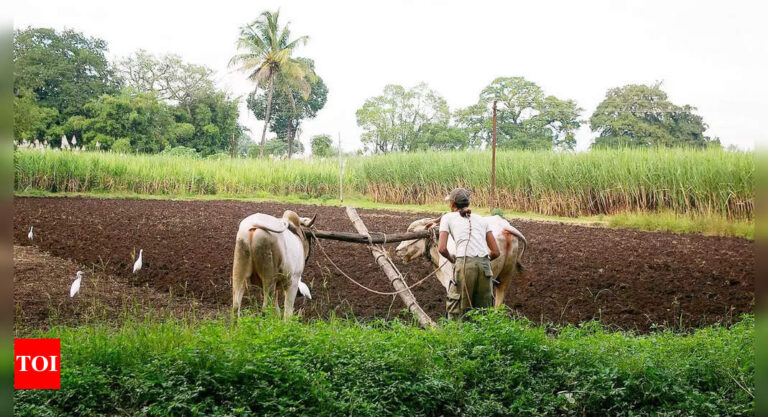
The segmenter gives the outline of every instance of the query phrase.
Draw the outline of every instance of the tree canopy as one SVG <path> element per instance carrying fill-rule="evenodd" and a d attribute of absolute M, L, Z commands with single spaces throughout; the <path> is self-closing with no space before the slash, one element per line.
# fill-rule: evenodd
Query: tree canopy
<path fill-rule="evenodd" d="M 481 91 L 478 103 L 457 111 L 454 116 L 458 125 L 468 132 L 470 146 L 478 146 L 483 143 L 487 144 L 491 143 L 492 127 L 492 102 L 497 101 L 497 145 L 502 148 L 531 149 L 550 149 L 571 150 L 576 146 L 575 132 L 580 126 L 579 116 L 582 110 L 573 100 L 562 100 L 554 96 L 546 96 L 538 85 L 521 77 L 499 77 Z"/>
<path fill-rule="evenodd" d="M 358 125 L 364 129 L 361 139 L 367 150 L 375 152 L 434 150 L 450 150 L 482 147 L 490 144 L 492 132 L 492 102 L 497 101 L 497 116 L 498 146 L 505 148 L 534 149 L 573 149 L 575 145 L 575 132 L 580 126 L 579 115 L 582 110 L 571 100 L 561 100 L 553 96 L 546 96 L 538 85 L 520 77 L 498 78 L 480 92 L 478 103 L 456 111 L 452 115 L 444 98 L 423 83 L 409 89 L 396 85 L 387 85 L 382 95 L 369 98 L 356 113 Z"/>
<path fill-rule="evenodd" d="M 72 30 L 57 31 L 46 28 L 28 28 L 15 31 L 13 40 L 14 86 L 15 93 L 28 97 L 32 97 L 39 107 L 56 110 L 57 123 L 71 116 L 81 114 L 86 103 L 95 97 L 118 92 L 120 87 L 120 80 L 116 75 L 114 69 L 105 56 L 108 44 L 102 39 L 88 37 Z"/>
<path fill-rule="evenodd" d="M 122 151 L 159 152 L 167 147 L 187 146 L 205 155 L 220 152 L 231 147 L 231 134 L 241 139 L 243 128 L 237 122 L 238 117 L 237 100 L 216 89 L 212 69 L 184 62 L 177 55 L 165 55 L 158 58 L 141 50 L 113 66 L 105 59 L 106 45 L 104 41 L 69 30 L 58 32 L 52 29 L 30 28 L 14 32 L 14 138 L 27 140 L 40 139 L 59 146 L 61 135 L 77 137 L 81 146 L 111 149 L 116 145 Z"/>
<path fill-rule="evenodd" d="M 286 79 L 283 73 L 277 75 L 275 81 L 276 86 L 272 100 L 272 106 L 268 123 L 270 131 L 276 134 L 278 139 L 286 142 L 285 150 L 289 150 L 288 143 L 294 142 L 304 120 L 314 118 L 317 114 L 326 104 L 328 91 L 327 87 L 321 78 L 314 73 L 314 61 L 304 58 L 296 58 L 306 67 L 305 80 L 310 87 L 309 94 L 305 96 L 302 91 L 292 88 L 290 84 L 292 80 Z M 253 113 L 257 119 L 262 120 L 266 118 L 266 105 L 268 97 L 268 91 L 258 90 L 248 96 L 247 101 L 248 107 Z M 299 149 L 293 146 L 293 150 Z"/>
<path fill-rule="evenodd" d="M 208 95 L 214 92 L 213 70 L 207 67 L 184 62 L 178 55 L 168 54 L 157 57 L 143 50 L 139 50 L 118 62 L 118 70 L 126 85 L 132 87 L 136 92 L 153 93 L 159 98 L 180 106 L 189 112 L 196 98 L 200 96 Z"/>
<path fill-rule="evenodd" d="M 267 140 L 265 148 L 265 155 L 267 155 L 280 158 L 287 157 L 288 151 L 288 142 L 280 138 L 274 137 Z M 248 143 L 243 149 L 246 156 L 254 158 L 260 157 L 261 146 L 253 143 Z M 297 141 L 292 143 L 293 149 L 293 153 L 303 153 L 305 148 L 303 144 L 299 141 Z"/>
<path fill-rule="evenodd" d="M 257 88 L 266 86 L 267 94 L 265 105 L 265 124 L 262 132 L 260 156 L 264 156 L 266 141 L 266 131 L 269 123 L 276 76 L 281 73 L 282 79 L 282 88 L 288 91 L 300 91 L 305 98 L 309 96 L 311 88 L 311 76 L 305 63 L 292 57 L 294 49 L 300 44 L 306 44 L 308 36 L 302 36 L 291 40 L 290 23 L 280 26 L 279 21 L 279 12 L 264 11 L 257 19 L 241 28 L 237 44 L 239 53 L 231 58 L 230 65 L 248 73 L 248 78 L 256 83 Z"/>
<path fill-rule="evenodd" d="M 112 64 L 107 58 L 107 42 L 75 31 L 31 27 L 14 31 L 13 42 L 13 135 L 16 140 L 41 140 L 58 147 L 61 136 L 76 136 L 81 146 L 126 152 L 158 152 L 179 146 L 181 153 L 193 151 L 207 156 L 233 150 L 232 155 L 290 155 L 305 150 L 299 140 L 304 122 L 315 117 L 328 101 L 328 86 L 316 73 L 314 60 L 294 56 L 296 48 L 308 41 L 308 36 L 292 36 L 289 22 L 280 22 L 280 12 L 264 11 L 253 21 L 241 27 L 237 40 L 237 53 L 230 59 L 229 66 L 244 72 L 253 83 L 253 91 L 245 97 L 248 108 L 264 125 L 259 149 L 252 145 L 244 127 L 239 124 L 238 99 L 217 88 L 212 68 L 187 62 L 175 54 L 154 55 L 142 49 Z M 580 119 L 583 111 L 575 101 L 550 95 L 534 82 L 521 77 L 498 77 L 480 91 L 477 103 L 451 111 L 444 97 L 424 83 L 409 87 L 389 83 L 378 96 L 367 98 L 355 114 L 364 150 L 372 153 L 485 148 L 492 141 L 492 107 L 496 102 L 498 143 L 499 148 L 573 150 L 576 144 L 575 133 L 585 121 Z M 705 135 L 708 126 L 693 106 L 673 104 L 658 83 L 652 85 L 632 84 L 610 89 L 589 119 L 590 128 L 596 135 L 592 147 L 720 147 L 720 140 Z M 335 152 L 331 136 L 315 135 L 309 143 L 315 156 L 329 156 Z M 267 128 L 277 136 L 266 141 Z"/>
<path fill-rule="evenodd" d="M 241 138 L 244 128 L 237 121 L 239 116 L 238 105 L 238 100 L 231 99 L 226 93 L 219 91 L 212 91 L 205 94 L 198 95 L 191 99 L 188 108 L 176 107 L 174 113 L 174 119 L 176 124 L 174 138 L 177 144 L 195 149 L 203 155 L 209 155 L 226 150 L 231 146 L 231 139 L 234 134 L 236 139 Z"/>
<path fill-rule="evenodd" d="M 337 155 L 337 150 L 333 146 L 333 141 L 330 135 L 324 134 L 313 136 L 310 141 L 311 147 L 311 152 L 313 156 L 320 157 L 328 157 Z"/>
<path fill-rule="evenodd" d="M 422 136 L 430 126 L 433 130 L 435 125 L 446 126 L 450 120 L 450 111 L 445 99 L 425 83 L 421 83 L 411 88 L 406 88 L 399 85 L 386 85 L 383 94 L 367 99 L 361 108 L 356 111 L 357 122 L 364 130 L 361 140 L 365 148 L 375 152 L 410 151 L 431 146 L 424 143 Z"/>
<path fill-rule="evenodd" d="M 667 95 L 661 88 L 661 83 L 651 85 L 637 85 L 633 84 L 608 90 L 605 97 L 590 118 L 591 129 L 598 134 L 592 147 L 619 147 L 682 146 L 697 147 L 720 146 L 719 139 L 712 139 L 703 134 L 707 128 L 701 116 L 694 114 L 695 108 L 689 105 L 679 106 L 670 102 Z"/>

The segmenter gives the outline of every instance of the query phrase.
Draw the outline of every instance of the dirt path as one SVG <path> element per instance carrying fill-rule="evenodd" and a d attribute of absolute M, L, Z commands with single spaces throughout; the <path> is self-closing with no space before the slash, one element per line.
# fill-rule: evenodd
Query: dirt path
<path fill-rule="evenodd" d="M 743 239 L 605 229 L 513 219 L 513 224 L 527 236 L 530 246 L 523 261 L 528 268 L 526 282 L 511 291 L 506 303 L 533 321 L 578 322 L 600 317 L 604 323 L 626 329 L 647 330 L 653 324 L 696 326 L 716 322 L 728 322 L 753 309 L 755 273 L 754 242 Z M 51 254 L 114 276 L 130 287 L 148 286 L 158 293 L 186 294 L 208 308 L 223 311 L 231 304 L 231 267 L 235 233 L 240 220 L 256 211 L 280 216 L 285 209 L 291 209 L 306 217 L 318 213 L 317 227 L 325 230 L 354 231 L 342 208 L 273 203 L 118 200 L 75 198 L 16 198 L 14 202 L 14 244 L 31 245 L 26 236 L 30 225 L 35 225 L 35 246 Z M 303 278 L 312 288 L 313 301 L 298 300 L 296 305 L 306 316 L 353 315 L 359 318 L 396 316 L 404 310 L 399 300 L 369 293 L 348 282 L 315 251 Z M 385 291 L 392 290 L 364 246 L 339 242 L 321 242 L 337 264 L 367 286 Z M 385 211 L 359 210 L 371 231 L 392 232 L 403 231 L 412 220 L 432 215 Z M 445 293 L 435 278 L 413 291 L 423 308 L 434 318 L 444 314 Z M 414 281 L 430 272 L 427 260 L 397 266 Z M 15 303 L 27 312 L 36 299 L 16 286 Z M 56 278 L 45 262 L 34 269 L 41 286 Z M 131 273 L 134 255 L 144 248 L 144 268 L 137 276 Z M 32 320 L 27 313 L 22 320 Z"/>

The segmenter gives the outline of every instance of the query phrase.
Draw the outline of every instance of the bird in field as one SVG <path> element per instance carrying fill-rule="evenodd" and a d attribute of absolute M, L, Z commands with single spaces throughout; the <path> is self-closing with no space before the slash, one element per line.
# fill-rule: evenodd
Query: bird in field
<path fill-rule="evenodd" d="M 72 284 L 70 290 L 70 295 L 71 299 L 73 297 L 79 292 L 81 284 L 83 273 L 82 271 L 77 271 L 76 275 L 78 276 Z"/>
<path fill-rule="evenodd" d="M 134 264 L 133 268 L 133 272 L 134 274 L 138 272 L 142 267 L 142 263 L 143 249 L 140 249 L 140 252 L 138 257 Z"/>
<path fill-rule="evenodd" d="M 312 299 L 310 291 L 308 286 L 300 280 L 299 279 L 298 286 L 298 287 L 300 294 L 310 300 Z"/>
<path fill-rule="evenodd" d="M 34 236 L 33 230 L 34 226 L 32 226 L 31 225 L 30 230 L 27 236 L 30 241 L 33 240 Z"/>

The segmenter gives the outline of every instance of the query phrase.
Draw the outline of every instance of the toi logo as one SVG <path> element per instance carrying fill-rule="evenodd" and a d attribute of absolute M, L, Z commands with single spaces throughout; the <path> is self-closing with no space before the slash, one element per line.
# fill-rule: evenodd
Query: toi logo
<path fill-rule="evenodd" d="M 15 364 L 14 369 L 14 389 L 60 389 L 60 339 L 14 339 Z"/>

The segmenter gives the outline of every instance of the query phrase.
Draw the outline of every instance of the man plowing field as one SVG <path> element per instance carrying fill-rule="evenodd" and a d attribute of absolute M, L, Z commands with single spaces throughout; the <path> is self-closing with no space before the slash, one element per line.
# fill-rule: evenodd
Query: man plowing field
<path fill-rule="evenodd" d="M 483 269 L 482 289 L 474 289 L 481 294 L 491 292 L 494 307 L 503 304 L 506 292 L 516 276 L 520 274 L 523 268 L 520 261 L 527 245 L 526 237 L 505 219 L 499 216 L 483 217 L 469 214 L 469 190 L 461 191 L 454 190 L 446 199 L 450 202 L 452 212 L 438 218 L 429 218 L 417 220 L 409 225 L 408 232 L 415 232 L 437 228 L 441 231 L 440 235 L 423 239 L 404 241 L 397 247 L 397 255 L 407 263 L 421 256 L 426 257 L 436 269 L 436 275 L 448 294 L 447 308 L 450 318 L 462 314 L 467 310 L 461 310 L 461 296 L 466 296 L 465 308 L 476 308 L 486 305 L 486 301 L 473 302 L 471 296 L 455 291 L 459 289 L 457 285 L 456 274 L 465 275 L 457 266 L 470 265 L 458 257 L 458 265 L 454 265 L 458 255 L 481 255 L 468 258 L 483 258 L 483 253 L 488 255 L 484 261 L 470 259 L 470 263 L 490 263 L 492 280 L 487 278 Z M 491 261 L 490 257 L 491 248 L 487 240 L 490 232 L 500 255 Z M 473 229 L 473 244 L 463 237 L 468 235 L 470 222 Z M 440 252 L 442 237 L 446 238 L 444 250 Z M 458 242 L 454 237 L 462 237 L 462 243 Z M 484 233 L 481 225 L 477 228 L 479 224 L 484 224 L 486 228 Z M 459 313 L 451 313 L 452 308 Z M 484 291 L 487 283 L 488 292 Z M 459 304 L 455 303 L 458 296 Z"/>
<path fill-rule="evenodd" d="M 450 202 L 451 212 L 442 216 L 439 228 L 438 252 L 455 266 L 453 278 L 449 284 L 446 309 L 449 318 L 458 319 L 468 310 L 474 308 L 487 308 L 493 306 L 493 276 L 490 261 L 499 257 L 500 251 L 487 222 L 480 216 L 471 214 L 469 207 L 470 192 L 462 188 L 456 188 L 445 199 Z M 456 247 L 455 255 L 448 250 L 448 239 L 449 235 L 454 239 Z"/>

